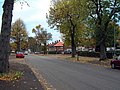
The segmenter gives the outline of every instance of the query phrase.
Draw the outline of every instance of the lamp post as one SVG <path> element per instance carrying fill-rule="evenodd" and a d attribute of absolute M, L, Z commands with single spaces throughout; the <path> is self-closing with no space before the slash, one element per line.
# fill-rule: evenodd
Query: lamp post
<path fill-rule="evenodd" d="M 113 28 L 114 30 L 114 53 L 113 57 L 115 60 L 116 56 L 116 52 L 115 54 L 116 48 L 116 35 L 115 26 L 115 24 Z"/>

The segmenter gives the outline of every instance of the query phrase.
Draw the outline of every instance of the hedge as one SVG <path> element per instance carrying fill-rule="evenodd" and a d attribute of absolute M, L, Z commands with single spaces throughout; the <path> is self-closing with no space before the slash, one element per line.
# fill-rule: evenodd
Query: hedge
<path fill-rule="evenodd" d="M 59 51 L 48 51 L 48 54 L 61 54 L 63 52 Z"/>
<path fill-rule="evenodd" d="M 78 55 L 81 56 L 94 57 L 100 57 L 100 53 L 98 52 L 92 52 L 84 51 L 80 51 L 79 50 Z M 108 59 L 113 58 L 113 52 L 107 52 L 106 55 L 107 53 L 107 58 L 110 58 Z"/>

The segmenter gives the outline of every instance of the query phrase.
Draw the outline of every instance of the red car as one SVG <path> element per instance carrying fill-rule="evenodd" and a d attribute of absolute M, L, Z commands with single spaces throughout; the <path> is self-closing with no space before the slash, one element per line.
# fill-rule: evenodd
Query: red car
<path fill-rule="evenodd" d="M 21 52 L 17 52 L 16 54 L 16 58 L 24 58 L 24 54 Z"/>
<path fill-rule="evenodd" d="M 110 62 L 111 65 L 111 68 L 116 69 L 114 68 L 120 67 L 120 58 L 118 57 L 117 59 L 111 60 L 111 64 Z"/>

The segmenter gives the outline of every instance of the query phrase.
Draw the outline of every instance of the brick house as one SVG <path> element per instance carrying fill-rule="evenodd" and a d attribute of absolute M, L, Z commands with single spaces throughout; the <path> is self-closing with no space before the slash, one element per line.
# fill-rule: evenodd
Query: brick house
<path fill-rule="evenodd" d="M 59 52 L 59 53 L 64 51 L 64 43 L 59 40 L 60 41 L 56 41 L 52 43 L 48 44 L 48 51 L 54 51 Z"/>

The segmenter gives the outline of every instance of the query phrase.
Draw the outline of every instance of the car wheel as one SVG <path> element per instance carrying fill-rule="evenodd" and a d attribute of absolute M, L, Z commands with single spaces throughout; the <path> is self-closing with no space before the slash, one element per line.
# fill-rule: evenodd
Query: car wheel
<path fill-rule="evenodd" d="M 116 68 L 116 65 L 115 64 L 111 64 L 111 68 L 114 69 Z"/>

